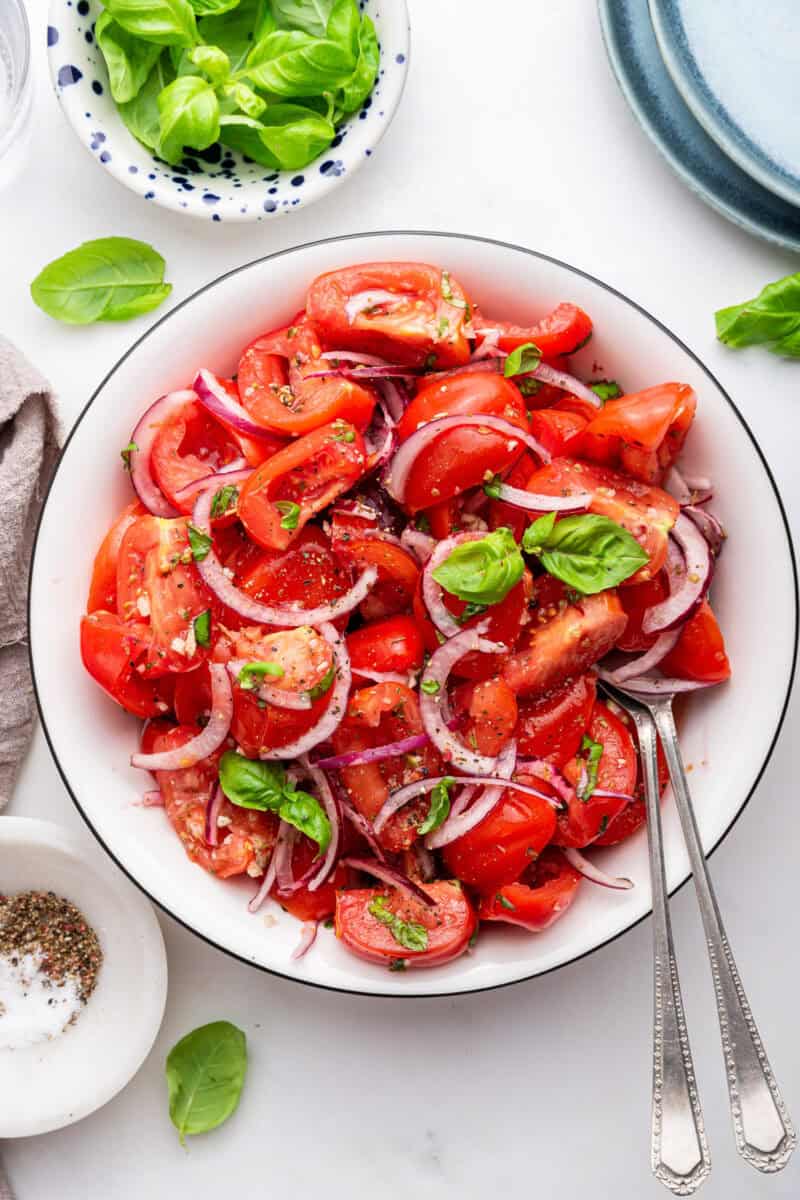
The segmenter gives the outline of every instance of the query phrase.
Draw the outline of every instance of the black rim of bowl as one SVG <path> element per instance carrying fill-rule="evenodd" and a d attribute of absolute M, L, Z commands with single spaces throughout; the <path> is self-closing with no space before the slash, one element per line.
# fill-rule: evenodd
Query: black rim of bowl
<path fill-rule="evenodd" d="M 96 839 L 124 874 L 162 911 L 197 937 L 229 956 L 251 967 L 282 979 L 326 991 L 388 999 L 422 998 L 429 999 L 476 994 L 519 984 L 564 968 L 597 952 L 628 933 L 651 915 L 652 908 L 625 927 L 596 945 L 554 966 L 511 980 L 470 988 L 461 988 L 433 993 L 421 992 L 384 993 L 362 988 L 340 987 L 305 979 L 255 962 L 207 936 L 173 912 L 159 900 L 130 872 L 100 835 L 82 807 L 62 766 L 48 727 L 37 684 L 31 630 L 31 593 L 39 536 L 53 485 L 74 436 L 92 406 L 116 371 L 148 338 L 154 331 L 201 295 L 223 281 L 254 267 L 303 250 L 339 242 L 344 244 L 381 238 L 437 238 L 472 242 L 514 251 L 560 267 L 591 282 L 624 302 L 645 317 L 683 350 L 701 369 L 719 390 L 738 419 L 770 482 L 782 520 L 793 575 L 794 629 L 792 658 L 786 691 L 774 732 L 765 756 L 752 785 L 728 824 L 706 855 L 710 857 L 731 831 L 758 787 L 772 755 L 783 725 L 792 691 L 798 653 L 798 576 L 796 559 L 787 517 L 775 479 L 756 438 L 733 400 L 708 367 L 680 338 L 646 309 L 609 284 L 561 259 L 512 243 L 481 236 L 441 231 L 413 230 L 387 230 L 347 234 L 318 239 L 280 250 L 253 260 L 217 277 L 197 290 L 163 316 L 132 344 L 104 377 L 87 402 L 70 431 L 45 494 L 35 533 L 28 583 L 29 660 L 37 706 L 46 740 L 60 776 L 74 804 Z M 688 871 L 685 877 L 669 894 L 675 895 L 692 876 Z"/>

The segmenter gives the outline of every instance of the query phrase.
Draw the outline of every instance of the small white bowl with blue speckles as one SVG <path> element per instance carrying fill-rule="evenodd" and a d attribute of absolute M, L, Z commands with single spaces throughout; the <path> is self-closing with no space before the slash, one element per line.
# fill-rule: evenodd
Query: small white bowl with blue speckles
<path fill-rule="evenodd" d="M 406 0 L 362 0 L 361 7 L 374 21 L 380 46 L 380 65 L 375 87 L 362 109 L 341 124 L 332 145 L 302 170 L 275 172 L 217 144 L 174 167 L 154 156 L 126 127 L 111 96 L 105 62 L 94 40 L 93 26 L 103 7 L 101 0 L 50 0 L 47 36 L 51 78 L 63 111 L 84 146 L 101 165 L 122 184 L 152 203 L 198 218 L 215 221 L 258 221 L 292 212 L 329 193 L 367 162 L 384 134 L 400 102 L 408 69 L 410 33 Z"/>

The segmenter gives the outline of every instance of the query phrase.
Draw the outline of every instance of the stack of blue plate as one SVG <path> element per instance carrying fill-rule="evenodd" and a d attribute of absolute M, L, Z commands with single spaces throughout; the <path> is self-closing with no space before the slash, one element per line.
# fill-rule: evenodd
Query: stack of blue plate
<path fill-rule="evenodd" d="M 678 175 L 709 204 L 741 227 L 782 245 L 800 249 L 800 5 L 797 0 L 770 0 L 765 5 L 742 0 L 599 0 L 600 19 L 609 58 L 625 98 L 638 120 Z"/>

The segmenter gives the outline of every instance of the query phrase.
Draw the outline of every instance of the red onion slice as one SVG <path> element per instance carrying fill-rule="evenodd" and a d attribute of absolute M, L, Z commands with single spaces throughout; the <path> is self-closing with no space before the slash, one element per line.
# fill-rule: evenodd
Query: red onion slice
<path fill-rule="evenodd" d="M 436 545 L 435 539 L 430 535 L 409 525 L 403 531 L 400 538 L 401 544 L 407 549 L 411 551 L 422 565 L 427 562 Z"/>
<path fill-rule="evenodd" d="M 255 913 L 261 906 L 269 894 L 276 880 L 278 851 L 279 847 L 286 836 L 286 831 L 292 827 L 281 821 L 273 850 L 263 879 L 257 891 L 248 904 L 248 911 Z"/>
<path fill-rule="evenodd" d="M 535 512 L 544 512 L 555 511 L 564 513 L 575 512 L 580 512 L 588 509 L 592 501 L 592 496 L 588 493 L 579 493 L 568 496 L 551 496 L 529 492 L 503 483 L 498 486 L 497 499 L 520 508 Z"/>
<path fill-rule="evenodd" d="M 385 405 L 388 417 L 395 423 L 399 422 L 404 412 L 407 402 L 397 385 L 390 378 L 379 383 L 378 387 Z"/>
<path fill-rule="evenodd" d="M 498 345 L 500 334 L 500 329 L 486 329 L 480 331 L 481 340 L 480 343 L 472 353 L 470 357 L 470 362 L 474 363 L 490 357 L 505 357 L 505 353 L 499 349 Z"/>
<path fill-rule="evenodd" d="M 239 458 L 217 471 L 192 482 L 175 493 L 176 499 L 184 504 L 194 500 L 199 493 L 207 489 L 212 489 L 212 495 L 223 487 L 243 483 L 253 474 L 253 468 L 249 467 L 243 458 Z"/>
<path fill-rule="evenodd" d="M 168 393 L 160 398 L 148 408 L 135 427 L 131 436 L 131 448 L 129 458 L 131 481 L 139 499 L 152 515 L 163 518 L 171 518 L 179 515 L 166 499 L 152 477 L 150 466 L 150 461 L 153 444 L 164 425 L 188 404 L 196 401 L 194 391 L 184 389 Z"/>
<path fill-rule="evenodd" d="M 430 850 L 449 843 L 452 828 L 461 828 L 468 814 L 472 814 L 474 809 L 479 815 L 473 817 L 475 824 L 493 810 L 499 802 L 505 789 L 505 785 L 497 784 L 485 788 L 468 810 L 462 808 L 457 814 L 452 811 L 440 827 L 426 838 L 426 845 Z M 496 778 L 504 780 L 510 780 L 514 772 L 517 757 L 516 740 L 510 740 L 497 757 Z"/>
<path fill-rule="evenodd" d="M 375 355 L 344 349 L 326 350 L 320 354 L 320 359 L 330 362 L 345 362 L 367 366 L 381 367 L 394 366 L 387 360 Z"/>
<path fill-rule="evenodd" d="M 309 692 L 293 692 L 262 682 L 257 688 L 244 690 L 252 690 L 257 697 L 263 701 L 276 707 L 296 711 L 307 711 L 311 708 L 313 703 Z M 234 683 L 238 683 L 240 673 L 253 660 L 241 659 L 232 659 L 227 663 L 227 667 Z"/>
<path fill-rule="evenodd" d="M 575 797 L 574 789 L 567 780 L 552 764 L 542 759 L 517 759 L 516 770 L 519 775 L 529 775 L 548 783 L 557 793 L 559 797 L 565 804 L 569 804 Z"/>
<path fill-rule="evenodd" d="M 249 414 L 227 391 L 212 372 L 206 369 L 201 369 L 196 376 L 193 384 L 194 392 L 191 398 L 198 400 L 203 407 L 215 417 L 245 436 L 258 439 L 274 439 L 275 433 L 255 423 Z"/>
<path fill-rule="evenodd" d="M 686 505 L 683 511 L 693 522 L 704 536 L 714 557 L 718 557 L 722 550 L 727 536 L 725 529 L 716 517 L 711 513 L 696 505 Z"/>
<path fill-rule="evenodd" d="M 276 871 L 276 885 L 279 892 L 291 894 L 295 891 L 295 879 L 293 871 L 293 857 L 295 845 L 300 835 L 298 830 L 293 826 L 282 820 L 279 829 L 279 835 L 275 845 L 274 851 Z M 280 836 L 281 831 L 284 837 Z"/>
<path fill-rule="evenodd" d="M 165 807 L 165 802 L 160 789 L 149 789 L 143 793 L 140 805 L 144 807 Z"/>
<path fill-rule="evenodd" d="M 434 907 L 436 902 L 420 887 L 399 871 L 385 863 L 377 860 L 352 857 L 348 857 L 341 860 L 344 865 L 371 875 L 385 883 L 402 891 L 415 900 L 419 901 L 428 907 Z"/>
<path fill-rule="evenodd" d="M 430 743 L 427 734 L 416 735 L 394 742 L 360 751 L 351 751 L 317 760 L 313 766 L 325 769 L 339 769 L 354 766 L 364 765 L 407 754 L 421 749 Z"/>
<path fill-rule="evenodd" d="M 266 605 L 254 600 L 236 587 L 231 581 L 212 547 L 205 558 L 196 563 L 199 572 L 207 586 L 221 602 L 248 620 L 257 623 L 291 627 L 320 624 L 333 621 L 351 611 L 365 598 L 377 579 L 378 572 L 374 564 L 367 567 L 350 590 L 331 604 L 305 609 Z M 210 511 L 213 497 L 209 489 L 199 494 L 194 509 L 192 519 L 196 528 L 210 536 Z"/>
<path fill-rule="evenodd" d="M 319 920 L 303 922 L 300 940 L 290 956 L 292 960 L 297 960 L 303 957 L 313 945 L 316 939 L 319 922 Z"/>
<path fill-rule="evenodd" d="M 304 758 L 303 765 L 318 794 L 331 826 L 331 838 L 321 865 L 314 873 L 307 885 L 309 891 L 314 892 L 325 882 L 335 867 L 340 847 L 342 832 L 342 816 L 338 802 L 323 771 Z"/>
<path fill-rule="evenodd" d="M 229 731 L 233 713 L 233 696 L 227 669 L 222 663 L 208 663 L 211 679 L 211 715 L 208 723 L 202 731 L 183 745 L 167 751 L 148 754 L 139 752 L 131 755 L 131 766 L 152 771 L 170 771 L 190 767 L 208 757 L 224 743 Z"/>
<path fill-rule="evenodd" d="M 641 629 L 647 634 L 658 633 L 671 629 L 685 621 L 700 602 L 708 589 L 713 571 L 713 563 L 707 542 L 692 520 L 681 512 L 678 517 L 670 535 L 681 549 L 683 557 L 683 570 L 676 569 L 675 560 L 668 558 L 667 569 L 670 585 L 670 594 L 664 600 L 645 611 Z"/>
<path fill-rule="evenodd" d="M 396 683 L 413 689 L 416 685 L 417 673 L 412 671 L 405 674 L 397 672 L 382 672 L 364 668 L 353 668 L 353 675 L 358 680 L 367 680 L 374 683 Z"/>
<path fill-rule="evenodd" d="M 550 462 L 552 456 L 531 434 L 503 418 L 491 415 L 476 414 L 443 417 L 432 420 L 415 431 L 400 447 L 394 457 L 384 480 L 384 485 L 391 496 L 400 504 L 404 502 L 407 483 L 411 470 L 419 454 L 441 435 L 453 429 L 469 426 L 505 434 L 515 445 L 521 442 L 534 452 L 544 464 Z"/>
<path fill-rule="evenodd" d="M 675 645 L 683 629 L 679 627 L 660 634 L 651 648 L 615 669 L 605 672 L 605 677 L 609 683 L 623 684 L 628 680 L 637 678 L 656 667 Z"/>
<path fill-rule="evenodd" d="M 343 638 L 332 624 L 324 621 L 319 627 L 320 632 L 332 648 L 335 679 L 331 689 L 329 701 L 317 724 L 286 745 L 260 751 L 260 760 L 296 760 L 330 737 L 342 721 L 345 715 L 352 676 L 349 658 Z"/>
<path fill-rule="evenodd" d="M 386 856 L 375 835 L 374 829 L 370 821 L 354 807 L 350 801 L 339 790 L 338 797 L 344 815 L 354 828 L 365 840 L 378 861 L 386 863 Z"/>
<path fill-rule="evenodd" d="M 527 377 L 533 377 L 543 382 L 558 387 L 579 398 L 584 400 L 595 408 L 600 409 L 604 406 L 599 396 L 580 380 L 570 374 L 556 369 L 542 361 L 532 372 L 528 373 Z"/>
<path fill-rule="evenodd" d="M 428 559 L 423 571 L 422 582 L 423 597 L 428 614 L 435 627 L 446 637 L 450 637 L 462 631 L 462 627 L 446 606 L 443 599 L 443 589 L 433 576 L 433 572 L 445 561 L 456 547 L 467 542 L 481 540 L 485 534 L 478 532 L 466 532 L 453 535 L 438 543 Z"/>
<path fill-rule="evenodd" d="M 219 843 L 218 819 L 225 797 L 221 785 L 218 783 L 210 800 L 206 807 L 205 822 L 205 840 L 208 846 L 216 847 Z"/>
<path fill-rule="evenodd" d="M 373 382 L 395 378 L 413 378 L 419 373 L 414 369 L 407 366 L 390 364 L 383 366 L 371 366 L 354 364 L 349 366 L 338 366 L 332 365 L 328 368 L 310 372 L 305 375 L 305 379 L 342 378 L 354 381 L 363 380 Z"/>
<path fill-rule="evenodd" d="M 686 477 L 674 464 L 668 472 L 663 485 L 664 489 L 675 498 L 682 507 L 706 503 L 713 495 L 711 481 L 703 477 Z"/>
<path fill-rule="evenodd" d="M 354 294 L 346 301 L 344 308 L 351 326 L 359 314 L 367 309 L 386 304 L 393 304 L 404 298 L 397 294 L 381 289 L 372 289 Z"/>
<path fill-rule="evenodd" d="M 433 854 L 421 843 L 418 841 L 413 844 L 412 849 L 422 881 L 427 882 L 433 881 L 436 875 L 436 864 Z"/>
<path fill-rule="evenodd" d="M 498 759 L 482 755 L 468 748 L 447 726 L 447 707 L 443 713 L 443 700 L 447 695 L 447 681 L 453 666 L 468 653 L 475 651 L 483 653 L 501 653 L 507 649 L 501 644 L 485 640 L 482 635 L 488 627 L 488 621 L 482 621 L 478 626 L 460 632 L 448 640 L 434 652 L 422 676 L 420 700 L 420 711 L 425 731 L 446 761 L 452 762 L 457 769 L 473 775 L 488 776 L 495 772 Z M 425 685 L 438 685 L 434 694 L 429 694 Z"/>
<path fill-rule="evenodd" d="M 633 881 L 626 877 L 612 877 L 587 860 L 578 850 L 571 847 L 562 848 L 563 855 L 577 871 L 585 878 L 604 887 L 616 890 L 629 890 L 634 887 Z"/>

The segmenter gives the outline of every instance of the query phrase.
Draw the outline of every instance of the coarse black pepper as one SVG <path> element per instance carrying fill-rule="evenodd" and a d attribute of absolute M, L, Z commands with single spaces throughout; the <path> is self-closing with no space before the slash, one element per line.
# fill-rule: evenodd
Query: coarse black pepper
<path fill-rule="evenodd" d="M 85 1004 L 94 990 L 103 957 L 97 934 L 77 907 L 69 901 L 51 891 L 29 891 L 10 895 L 0 895 L 0 954 L 12 959 L 29 954 L 40 955 L 42 971 L 58 984 L 70 977 L 76 981 L 81 1001 Z"/>

